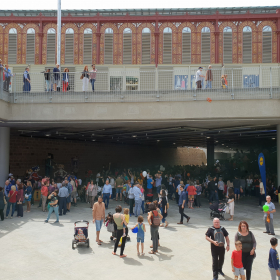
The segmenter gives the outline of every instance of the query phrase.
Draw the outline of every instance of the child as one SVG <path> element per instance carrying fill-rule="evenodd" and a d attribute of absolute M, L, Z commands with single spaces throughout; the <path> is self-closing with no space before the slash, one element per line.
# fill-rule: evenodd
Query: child
<path fill-rule="evenodd" d="M 236 250 L 233 251 L 232 254 L 231 260 L 232 270 L 234 272 L 235 278 L 233 279 L 238 280 L 238 276 L 241 275 L 241 279 L 244 280 L 245 280 L 245 275 L 242 260 L 242 244 L 239 240 L 235 242 Z"/>
<path fill-rule="evenodd" d="M 271 280 L 276 280 L 276 275 L 278 279 L 278 280 L 280 279 L 279 262 L 278 252 L 276 250 L 277 245 L 278 247 L 278 242 L 277 238 L 274 237 L 270 239 L 271 247 L 270 251 L 269 252 L 269 256 L 268 265 L 271 276 Z"/>
<path fill-rule="evenodd" d="M 137 238 L 137 254 L 140 255 L 139 249 L 139 245 L 141 241 L 141 248 L 142 252 L 141 255 L 144 255 L 144 251 L 143 253 L 144 247 L 144 236 L 146 231 L 145 224 L 143 222 L 144 219 L 143 218 L 140 214 L 138 217 L 138 221 L 137 225 L 135 225 L 132 229 L 132 230 L 137 227 L 138 227 Z"/>
<path fill-rule="evenodd" d="M 128 208 L 124 208 L 123 210 L 126 223 L 128 224 L 129 223 L 129 219 L 130 215 L 129 214 L 129 210 Z M 123 223 L 123 233 L 122 237 L 125 237 L 126 235 L 125 231 L 127 226 Z"/>

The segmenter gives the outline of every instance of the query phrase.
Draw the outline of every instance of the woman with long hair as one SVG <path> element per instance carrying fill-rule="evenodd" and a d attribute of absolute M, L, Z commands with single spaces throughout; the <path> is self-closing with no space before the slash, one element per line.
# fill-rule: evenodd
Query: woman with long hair
<path fill-rule="evenodd" d="M 67 68 L 64 69 L 62 80 L 63 78 L 63 92 L 66 92 L 68 87 L 69 79 L 69 69 Z"/>
<path fill-rule="evenodd" d="M 227 196 L 228 200 L 227 202 L 228 204 L 230 217 L 229 221 L 233 221 L 234 211 L 234 193 L 233 189 L 229 189 L 228 192 L 228 198 Z"/>
<path fill-rule="evenodd" d="M 25 193 L 25 200 L 27 203 L 27 208 L 26 212 L 30 212 L 31 208 L 32 191 L 32 186 L 30 181 L 27 181 L 27 187 Z"/>
<path fill-rule="evenodd" d="M 82 71 L 83 86 L 82 88 L 83 92 L 88 91 L 89 75 L 89 73 L 88 66 L 85 66 L 83 72 Z"/>
<path fill-rule="evenodd" d="M 6 211 L 6 219 L 8 218 L 10 210 L 11 205 L 12 206 L 12 210 L 11 217 L 10 216 L 11 220 L 13 217 L 14 211 L 15 213 L 16 199 L 17 193 L 16 188 L 17 187 L 13 185 L 12 187 L 11 185 L 11 190 L 8 195 L 9 199 Z"/>

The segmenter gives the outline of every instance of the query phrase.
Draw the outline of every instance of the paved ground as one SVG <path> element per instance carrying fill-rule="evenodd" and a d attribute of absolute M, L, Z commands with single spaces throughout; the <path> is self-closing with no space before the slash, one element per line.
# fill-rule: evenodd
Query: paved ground
<path fill-rule="evenodd" d="M 125 251 L 127 258 L 122 259 L 111 254 L 113 247 L 113 242 L 108 239 L 110 235 L 103 226 L 101 233 L 101 238 L 105 243 L 101 246 L 97 246 L 95 239 L 95 226 L 91 223 L 89 228 L 90 248 L 81 246 L 72 251 L 71 243 L 73 236 L 74 221 L 81 219 L 91 220 L 91 210 L 87 204 L 81 204 L 77 207 L 72 209 L 70 213 L 62 217 L 60 224 L 52 224 L 55 220 L 54 213 L 48 225 L 44 223 L 47 214 L 38 210 L 37 205 L 33 206 L 30 213 L 24 213 L 24 218 L 17 218 L 0 221 L 0 237 L 1 259 L 0 263 L 1 279 L 9 280 L 46 279 L 72 280 L 83 279 L 83 280 L 96 278 L 103 279 L 196 279 L 203 280 L 212 279 L 210 245 L 205 239 L 205 233 L 211 222 L 209 215 L 210 211 L 207 202 L 203 200 L 203 207 L 199 209 L 188 210 L 187 214 L 191 216 L 190 224 L 178 225 L 179 217 L 177 206 L 171 202 L 168 218 L 169 227 L 160 229 L 160 246 L 158 255 L 148 255 L 148 247 L 151 243 L 150 239 L 149 226 L 145 238 L 145 256 L 138 257 L 136 253 L 136 235 L 130 232 L 131 241 L 127 243 Z M 270 279 L 267 267 L 268 252 L 270 247 L 270 236 L 263 234 L 264 226 L 263 216 L 257 205 L 257 198 L 249 200 L 245 198 L 235 206 L 234 222 L 225 221 L 221 223 L 229 231 L 232 251 L 233 247 L 233 240 L 240 220 L 245 219 L 248 223 L 257 240 L 257 257 L 253 263 L 252 279 Z M 224 271 L 227 276 L 218 279 L 233 279 L 230 262 L 231 251 L 225 257 Z M 278 222 L 280 214 L 276 213 L 274 223 L 276 227 L 276 237 L 280 238 L 280 230 Z M 113 211 L 117 202 L 110 201 L 109 211 Z M 135 224 L 136 218 L 132 217 L 130 221 L 130 226 Z M 280 212 L 280 208 L 277 203 L 277 211 Z"/>

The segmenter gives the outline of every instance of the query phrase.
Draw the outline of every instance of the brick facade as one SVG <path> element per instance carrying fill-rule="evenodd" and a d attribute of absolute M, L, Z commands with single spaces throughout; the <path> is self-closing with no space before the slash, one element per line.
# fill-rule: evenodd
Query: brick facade
<path fill-rule="evenodd" d="M 24 176 L 26 170 L 34 166 L 39 165 L 41 170 L 39 173 L 42 177 L 45 173 L 44 163 L 48 153 L 54 154 L 54 161 L 59 164 L 64 164 L 66 172 L 71 172 L 71 158 L 75 156 L 79 157 L 79 171 L 78 175 L 82 177 L 88 169 L 97 172 L 103 165 L 107 166 L 110 161 L 113 168 L 130 167 L 146 168 L 147 158 L 150 166 L 161 165 L 165 166 L 170 165 L 199 165 L 206 162 L 206 156 L 203 150 L 192 148 L 164 148 L 141 146 L 118 145 L 97 143 L 76 141 L 56 140 L 48 139 L 28 138 L 11 135 L 10 144 L 10 170 L 16 177 L 20 177 Z"/>

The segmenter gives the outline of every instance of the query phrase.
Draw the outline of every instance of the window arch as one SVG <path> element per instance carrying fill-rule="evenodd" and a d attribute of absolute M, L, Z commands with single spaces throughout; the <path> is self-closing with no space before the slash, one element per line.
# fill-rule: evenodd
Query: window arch
<path fill-rule="evenodd" d="M 47 64 L 55 64 L 56 60 L 56 32 L 54 28 L 49 28 L 47 32 Z"/>
<path fill-rule="evenodd" d="M 211 35 L 209 27 L 203 27 L 201 31 L 201 63 L 206 64 L 210 64 L 211 52 L 210 35 Z"/>
<path fill-rule="evenodd" d="M 150 64 L 151 46 L 151 32 L 149 28 L 143 28 L 142 31 L 142 43 L 141 41 L 142 49 L 142 64 Z"/>
<path fill-rule="evenodd" d="M 9 30 L 8 45 L 8 63 L 11 64 L 16 64 L 17 62 L 17 32 L 16 28 L 12 28 Z"/>
<path fill-rule="evenodd" d="M 188 27 L 184 27 L 182 31 L 182 64 L 191 64 L 191 29 Z"/>
<path fill-rule="evenodd" d="M 68 28 L 65 33 L 65 64 L 73 64 L 74 62 L 74 30 L 72 28 Z"/>
<path fill-rule="evenodd" d="M 93 39 L 92 29 L 88 28 L 87 27 L 84 31 L 84 36 L 83 53 L 83 64 L 91 64 L 92 62 L 92 37 Z"/>
<path fill-rule="evenodd" d="M 35 29 L 33 28 L 29 28 L 27 31 L 26 48 L 26 63 L 30 64 L 34 64 L 35 62 Z"/>
<path fill-rule="evenodd" d="M 172 29 L 168 27 L 166 27 L 163 31 L 163 64 L 172 64 Z"/>
<path fill-rule="evenodd" d="M 232 63 L 232 28 L 230 27 L 225 27 L 223 30 L 223 63 Z"/>
<path fill-rule="evenodd" d="M 125 28 L 123 31 L 123 64 L 132 64 L 132 32 L 130 28 Z"/>
<path fill-rule="evenodd" d="M 114 44 L 113 35 L 113 30 L 112 28 L 108 28 L 105 30 L 104 41 L 104 64 L 113 64 L 113 42 Z"/>
<path fill-rule="evenodd" d="M 251 27 L 247 26 L 246 25 L 243 29 L 243 63 L 252 63 L 252 31 Z"/>
<path fill-rule="evenodd" d="M 271 63 L 272 61 L 272 28 L 269 26 L 264 26 L 262 32 L 262 62 L 265 63 Z"/>

